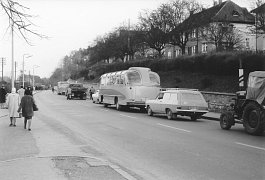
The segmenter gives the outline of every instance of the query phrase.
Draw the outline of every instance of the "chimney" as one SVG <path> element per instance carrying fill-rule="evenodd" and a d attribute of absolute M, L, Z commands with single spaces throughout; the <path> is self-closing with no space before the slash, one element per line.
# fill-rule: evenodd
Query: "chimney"
<path fill-rule="evenodd" d="M 222 2 L 222 0 L 219 0 L 219 4 L 223 3 Z"/>
<path fill-rule="evenodd" d="M 213 2 L 213 6 L 216 6 L 217 5 L 217 1 L 214 0 Z"/>

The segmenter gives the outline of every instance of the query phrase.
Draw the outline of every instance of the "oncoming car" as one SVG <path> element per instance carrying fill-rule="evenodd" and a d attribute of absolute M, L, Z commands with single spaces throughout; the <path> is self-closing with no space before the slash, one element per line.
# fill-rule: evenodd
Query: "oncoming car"
<path fill-rule="evenodd" d="M 208 112 L 208 106 L 203 96 L 198 90 L 188 89 L 173 88 L 169 88 L 169 89 L 162 90 L 158 95 L 156 99 L 152 100 L 147 100 L 146 103 L 146 107 L 148 115 L 152 116 L 154 114 L 165 114 L 169 120 L 177 117 L 177 115 L 186 116 L 188 116 L 194 121 L 201 117 L 204 114 Z"/>
<path fill-rule="evenodd" d="M 92 102 L 95 103 L 100 103 L 99 96 L 99 90 L 98 90 L 93 94 L 92 95 Z"/>

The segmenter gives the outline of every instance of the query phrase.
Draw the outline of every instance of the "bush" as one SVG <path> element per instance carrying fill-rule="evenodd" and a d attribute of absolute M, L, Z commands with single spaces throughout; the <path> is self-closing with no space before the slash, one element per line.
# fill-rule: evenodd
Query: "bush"
<path fill-rule="evenodd" d="M 208 88 L 213 85 L 213 83 L 211 79 L 209 78 L 205 78 L 201 80 L 201 89 L 205 89 Z"/>

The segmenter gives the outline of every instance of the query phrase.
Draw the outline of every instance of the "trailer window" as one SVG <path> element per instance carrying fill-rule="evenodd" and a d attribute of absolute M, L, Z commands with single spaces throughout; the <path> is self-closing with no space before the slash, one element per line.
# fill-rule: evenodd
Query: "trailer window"
<path fill-rule="evenodd" d="M 156 84 L 160 85 L 158 84 L 160 84 L 159 76 L 157 74 L 153 73 L 149 73 L 149 76 L 151 83 Z"/>
<path fill-rule="evenodd" d="M 135 71 L 132 71 L 127 73 L 128 83 L 133 84 L 141 83 L 141 78 L 139 73 Z"/>

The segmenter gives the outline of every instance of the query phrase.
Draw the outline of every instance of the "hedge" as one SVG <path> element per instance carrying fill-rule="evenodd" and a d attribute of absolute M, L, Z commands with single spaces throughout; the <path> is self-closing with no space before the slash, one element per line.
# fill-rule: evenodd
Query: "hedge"
<path fill-rule="evenodd" d="M 174 59 L 158 59 L 136 60 L 130 61 L 125 63 L 121 62 L 96 66 L 93 67 L 93 70 L 97 75 L 101 75 L 105 73 L 118 71 L 127 69 L 131 67 L 146 67 L 150 68 L 153 72 L 168 71 L 178 71 L 197 72 L 206 74 L 221 75 L 237 75 L 239 67 L 240 61 L 242 61 L 243 68 L 248 72 L 259 70 L 265 70 L 265 53 L 240 52 L 231 52 L 227 53 L 204 54 L 193 56 L 181 56 Z"/>

